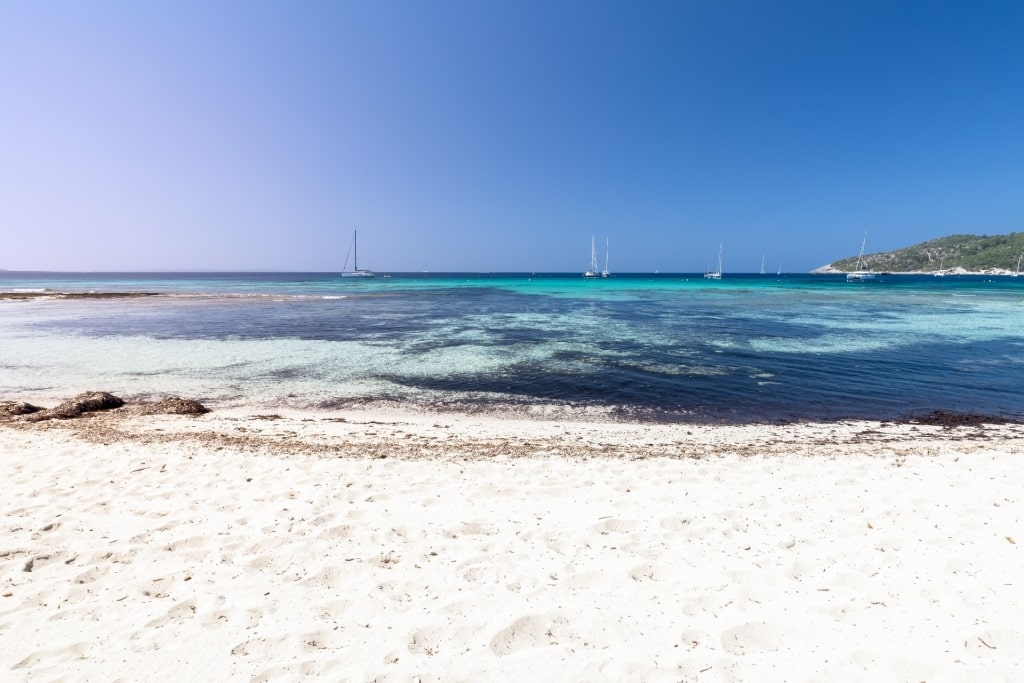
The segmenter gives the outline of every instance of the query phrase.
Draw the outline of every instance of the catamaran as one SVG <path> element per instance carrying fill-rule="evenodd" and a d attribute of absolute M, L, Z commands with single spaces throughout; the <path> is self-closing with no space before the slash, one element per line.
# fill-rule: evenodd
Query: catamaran
<path fill-rule="evenodd" d="M 857 264 L 856 270 L 847 273 L 846 278 L 847 282 L 867 281 L 875 279 L 876 275 L 875 272 L 863 270 L 862 267 L 863 256 L 866 243 L 866 231 L 865 233 Z"/>
<path fill-rule="evenodd" d="M 598 277 L 597 264 L 596 247 L 594 238 L 592 235 L 591 262 L 590 269 L 583 273 L 583 277 L 586 279 L 594 279 Z"/>
<path fill-rule="evenodd" d="M 350 251 L 354 256 L 354 270 L 350 271 L 344 269 L 347 268 L 348 256 L 346 258 L 341 277 L 346 278 L 372 278 L 376 277 L 375 273 L 371 270 L 363 269 L 359 269 L 358 264 L 357 231 L 354 231 L 353 240 Z"/>
<path fill-rule="evenodd" d="M 710 271 L 705 273 L 704 276 L 705 279 L 721 279 L 722 275 L 722 244 L 720 241 L 720 245 L 718 259 L 718 266 L 717 271 Z"/>

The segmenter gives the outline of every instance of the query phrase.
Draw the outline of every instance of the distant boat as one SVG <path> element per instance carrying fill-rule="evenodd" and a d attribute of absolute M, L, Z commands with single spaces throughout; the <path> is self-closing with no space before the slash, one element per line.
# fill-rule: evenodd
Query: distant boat
<path fill-rule="evenodd" d="M 1020 274 L 1021 263 L 1024 258 L 1024 251 L 1021 252 L 1023 253 L 1019 256 L 1015 272 L 1011 274 L 1011 277 L 1018 277 Z"/>
<path fill-rule="evenodd" d="M 862 267 L 863 255 L 866 244 L 866 231 L 864 237 L 858 260 L 856 270 L 851 272 L 847 273 L 846 278 L 847 282 L 854 282 L 874 280 L 876 276 L 875 272 L 863 270 Z"/>
<path fill-rule="evenodd" d="M 608 267 L 609 259 L 609 242 L 606 236 L 606 260 L 604 269 L 601 273 L 601 277 L 606 278 L 610 276 L 610 272 Z"/>
<path fill-rule="evenodd" d="M 346 278 L 372 278 L 376 277 L 374 271 L 358 268 L 358 261 L 357 231 L 354 231 L 352 244 L 350 250 L 354 257 L 354 270 L 351 271 L 345 270 L 347 268 L 348 256 L 346 258 L 341 277 Z"/>
<path fill-rule="evenodd" d="M 705 279 L 713 279 L 720 280 L 722 276 L 722 244 L 720 241 L 720 245 L 718 259 L 718 266 L 717 271 L 711 272 L 707 272 L 703 275 Z"/>
<path fill-rule="evenodd" d="M 583 277 L 586 279 L 596 279 L 598 276 L 597 266 L 596 247 L 594 238 L 592 235 L 591 262 L 590 269 L 583 273 Z"/>
<path fill-rule="evenodd" d="M 944 260 L 943 256 L 940 260 L 940 266 L 939 270 L 938 270 L 933 273 L 933 276 L 938 277 L 945 277 L 947 273 L 943 270 Z"/>
<path fill-rule="evenodd" d="M 760 271 L 760 275 L 764 275 L 765 273 L 764 264 L 765 266 L 765 258 L 763 254 L 762 259 Z"/>

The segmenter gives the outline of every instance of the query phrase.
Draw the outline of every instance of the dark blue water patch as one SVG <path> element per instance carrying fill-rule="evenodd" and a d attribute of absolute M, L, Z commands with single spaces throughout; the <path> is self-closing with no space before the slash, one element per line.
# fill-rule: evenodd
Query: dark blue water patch
<path fill-rule="evenodd" d="M 663 373 L 598 358 L 572 358 L 579 363 L 570 369 L 545 363 L 519 363 L 495 373 L 464 373 L 411 377 L 389 374 L 380 377 L 396 384 L 441 393 L 489 395 L 481 402 L 527 402 L 614 407 L 634 415 L 645 415 L 664 420 L 695 420 L 776 421 L 784 419 L 864 419 L 893 420 L 938 411 L 983 413 L 1018 420 L 1024 419 L 1024 395 L 1019 391 L 1017 375 L 1005 371 L 1007 367 L 1018 367 L 1024 344 L 1018 338 L 969 343 L 922 343 L 895 350 L 837 354 L 812 358 L 783 354 L 725 357 L 711 371 Z M 978 354 L 986 358 L 983 364 L 969 360 Z M 756 360 L 756 367 L 744 362 L 744 357 Z"/>
<path fill-rule="evenodd" d="M 126 307 L 113 313 L 101 308 L 87 314 L 35 323 L 38 329 L 68 331 L 88 336 L 141 336 L 160 339 L 258 340 L 283 338 L 330 341 L 400 341 L 418 332 L 438 330 L 447 324 L 460 324 L 462 331 L 480 329 L 475 320 L 482 316 L 508 315 L 512 312 L 527 312 L 542 316 L 558 316 L 571 310 L 571 302 L 560 298 L 480 288 L 469 290 L 416 291 L 402 294 L 378 294 L 333 300 L 245 301 L 190 301 L 165 302 L 153 307 Z M 523 334 L 512 330 L 509 335 Z"/>

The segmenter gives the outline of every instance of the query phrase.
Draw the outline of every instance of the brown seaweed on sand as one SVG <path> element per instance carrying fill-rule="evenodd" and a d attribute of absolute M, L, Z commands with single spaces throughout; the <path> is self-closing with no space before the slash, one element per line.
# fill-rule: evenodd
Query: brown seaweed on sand
<path fill-rule="evenodd" d="M 940 426 L 946 429 L 950 429 L 962 427 L 979 427 L 985 425 L 1013 424 L 1012 420 L 997 416 L 961 413 L 938 410 L 927 415 L 911 418 L 910 422 L 920 424 L 934 426 Z"/>
<path fill-rule="evenodd" d="M 135 408 L 133 412 L 142 415 L 168 414 L 191 415 L 202 415 L 210 412 L 210 410 L 198 401 L 191 399 L 187 399 L 176 396 L 170 396 L 151 403 L 143 404 Z"/>
<path fill-rule="evenodd" d="M 0 417 L 6 417 L 31 414 L 39 412 L 44 409 L 26 402 L 16 401 L 0 401 Z"/>
<path fill-rule="evenodd" d="M 0 401 L 0 418 L 17 418 L 26 422 L 38 422 L 55 419 L 65 420 L 77 418 L 90 413 L 124 407 L 125 403 L 122 399 L 106 392 L 85 392 L 50 409 L 46 409 L 24 402 Z M 156 401 L 133 405 L 125 408 L 126 414 L 137 415 L 203 415 L 211 411 L 199 401 L 173 396 L 169 396 Z"/>
<path fill-rule="evenodd" d="M 86 392 L 60 404 L 52 409 L 41 410 L 28 417 L 29 421 L 39 421 L 53 419 L 70 419 L 79 417 L 86 413 L 118 408 L 124 405 L 124 400 L 105 392 Z"/>

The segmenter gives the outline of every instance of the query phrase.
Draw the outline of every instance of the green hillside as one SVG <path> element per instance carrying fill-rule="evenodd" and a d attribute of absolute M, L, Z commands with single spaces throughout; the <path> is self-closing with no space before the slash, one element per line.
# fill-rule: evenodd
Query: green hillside
<path fill-rule="evenodd" d="M 940 238 L 890 252 L 865 254 L 862 263 L 864 269 L 876 271 L 899 272 L 948 270 L 955 268 L 962 268 L 968 271 L 983 271 L 996 269 L 1015 270 L 1018 259 L 1024 250 L 1024 232 L 1016 232 L 1005 235 L 987 236 L 960 234 Z M 855 255 L 832 263 L 831 269 L 845 271 L 856 270 L 858 257 Z"/>

